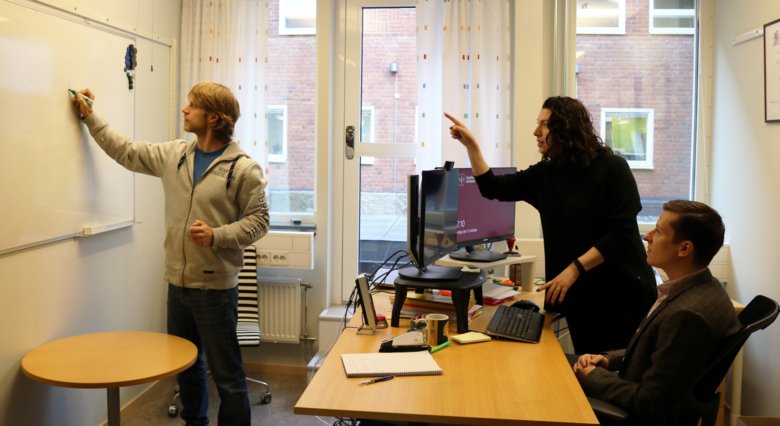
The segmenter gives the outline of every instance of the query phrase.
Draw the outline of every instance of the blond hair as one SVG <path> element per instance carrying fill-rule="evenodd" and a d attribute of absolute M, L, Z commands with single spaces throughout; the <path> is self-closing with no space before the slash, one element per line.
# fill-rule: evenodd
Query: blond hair
<path fill-rule="evenodd" d="M 217 138 L 227 142 L 231 142 L 235 124 L 240 116 L 240 108 L 237 100 L 229 88 L 221 84 L 213 82 L 201 82 L 194 85 L 190 91 L 189 96 L 194 106 L 202 108 L 209 114 L 216 114 L 218 117 L 217 123 L 211 128 Z"/>

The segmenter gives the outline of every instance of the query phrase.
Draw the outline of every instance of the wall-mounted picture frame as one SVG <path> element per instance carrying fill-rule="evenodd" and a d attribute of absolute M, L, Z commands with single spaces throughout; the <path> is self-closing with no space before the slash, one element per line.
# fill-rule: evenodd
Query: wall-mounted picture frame
<path fill-rule="evenodd" d="M 765 122 L 780 122 L 780 18 L 764 25 L 764 81 L 765 103 Z"/>

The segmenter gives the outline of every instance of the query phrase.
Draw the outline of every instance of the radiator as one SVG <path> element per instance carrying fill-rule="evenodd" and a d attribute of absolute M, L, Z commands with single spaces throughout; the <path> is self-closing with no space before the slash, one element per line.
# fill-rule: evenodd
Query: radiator
<path fill-rule="evenodd" d="M 302 291 L 304 287 L 299 279 L 271 278 L 258 277 L 259 320 L 261 333 L 261 341 L 266 342 L 299 343 L 301 337 Z"/>

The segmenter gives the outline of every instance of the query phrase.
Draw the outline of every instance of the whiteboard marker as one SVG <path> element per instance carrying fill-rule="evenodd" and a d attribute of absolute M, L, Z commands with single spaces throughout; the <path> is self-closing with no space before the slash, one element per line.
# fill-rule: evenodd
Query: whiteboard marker
<path fill-rule="evenodd" d="M 84 99 L 89 106 L 92 106 L 94 101 L 87 96 L 81 93 L 79 93 L 72 89 L 68 89 L 68 91 L 71 95 L 76 96 L 78 93 Z"/>

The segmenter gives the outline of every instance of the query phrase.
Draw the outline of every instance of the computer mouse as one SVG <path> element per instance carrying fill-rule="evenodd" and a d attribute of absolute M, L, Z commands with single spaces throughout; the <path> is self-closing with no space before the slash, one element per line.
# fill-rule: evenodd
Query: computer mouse
<path fill-rule="evenodd" d="M 513 307 L 518 307 L 518 308 L 531 310 L 535 312 L 539 312 L 540 308 L 537 304 L 529 300 L 519 300 L 510 305 Z"/>

